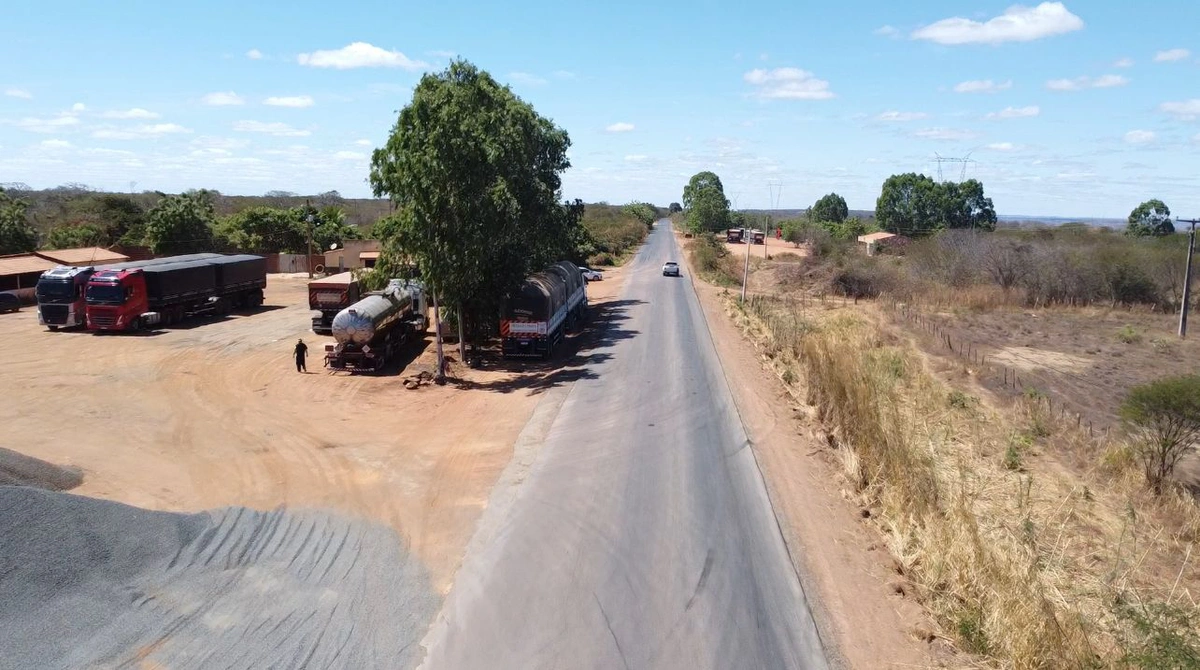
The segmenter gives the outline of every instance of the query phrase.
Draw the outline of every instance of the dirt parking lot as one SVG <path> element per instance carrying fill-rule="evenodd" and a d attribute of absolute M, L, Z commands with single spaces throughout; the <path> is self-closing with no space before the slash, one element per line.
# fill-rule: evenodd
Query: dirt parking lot
<path fill-rule="evenodd" d="M 191 512 L 236 504 L 258 509 L 327 507 L 389 524 L 410 542 L 412 551 L 425 563 L 439 592 L 446 592 L 493 485 L 510 458 L 514 442 L 547 384 L 522 382 L 525 372 L 455 368 L 468 384 L 404 388 L 401 375 L 359 376 L 326 373 L 322 368 L 323 344 L 333 340 L 310 332 L 305 276 L 271 275 L 263 310 L 218 321 L 200 319 L 156 334 L 133 336 L 47 331 L 38 325 L 34 308 L 0 316 L 0 337 L 7 344 L 0 356 L 0 381 L 8 391 L 0 412 L 5 447 L 25 455 L 83 470 L 83 482 L 71 492 L 163 511 Z M 620 289 L 620 269 L 589 287 L 589 299 L 600 307 Z M 433 367 L 432 337 L 413 349 L 414 360 L 402 374 Z M 291 359 L 292 345 L 301 336 L 310 345 L 309 374 L 297 374 Z"/>

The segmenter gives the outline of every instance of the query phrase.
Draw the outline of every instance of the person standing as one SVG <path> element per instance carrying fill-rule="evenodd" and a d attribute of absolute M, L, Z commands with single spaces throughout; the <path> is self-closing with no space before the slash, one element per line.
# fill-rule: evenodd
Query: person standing
<path fill-rule="evenodd" d="M 302 338 L 300 338 L 294 348 L 294 354 L 297 372 L 307 372 L 306 365 L 307 345 L 304 343 Z"/>

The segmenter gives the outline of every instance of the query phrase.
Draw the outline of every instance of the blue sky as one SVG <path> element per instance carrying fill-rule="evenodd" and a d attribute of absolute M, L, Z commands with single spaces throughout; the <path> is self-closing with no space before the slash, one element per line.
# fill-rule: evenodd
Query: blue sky
<path fill-rule="evenodd" d="M 39 188 L 77 181 L 108 190 L 214 188 L 229 194 L 257 194 L 274 189 L 365 196 L 369 152 L 382 143 L 423 72 L 441 70 L 455 53 L 486 69 L 570 133 L 572 167 L 564 177 L 564 197 L 621 203 L 636 199 L 664 205 L 679 198 L 689 176 L 703 169 L 715 170 L 740 208 L 805 207 L 830 190 L 843 194 L 852 208 L 871 209 L 886 176 L 911 170 L 937 176 L 936 156 L 971 159 L 965 174 L 981 180 L 1001 214 L 1122 217 L 1143 200 L 1158 196 L 1179 216 L 1200 216 L 1200 4 L 1192 0 L 1163 0 L 1140 4 L 1097 0 L 1019 5 L 997 2 L 859 0 L 842 3 L 701 2 L 516 3 L 255 3 L 212 0 L 206 3 L 90 2 L 32 3 L 6 16 L 0 37 L 0 182 L 23 182 Z M 961 176 L 963 164 L 944 164 L 946 178 Z"/>

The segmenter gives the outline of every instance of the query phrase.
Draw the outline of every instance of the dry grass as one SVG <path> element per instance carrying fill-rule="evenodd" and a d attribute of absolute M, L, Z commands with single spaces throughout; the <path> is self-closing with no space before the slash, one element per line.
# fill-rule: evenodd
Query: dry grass
<path fill-rule="evenodd" d="M 1176 495 L 1157 500 L 1145 493 L 1127 449 L 1088 438 L 1072 421 L 1059 422 L 1035 393 L 1009 407 L 992 407 L 960 389 L 950 389 L 908 342 L 879 325 L 869 311 L 812 309 L 802 313 L 791 302 L 758 297 L 733 311 L 792 391 L 811 405 L 834 439 L 849 482 L 883 535 L 910 589 L 941 625 L 941 634 L 988 666 L 1023 668 L 1190 667 L 1196 607 L 1192 595 L 1200 585 L 1190 546 L 1200 538 L 1200 515 L 1191 499 Z"/>

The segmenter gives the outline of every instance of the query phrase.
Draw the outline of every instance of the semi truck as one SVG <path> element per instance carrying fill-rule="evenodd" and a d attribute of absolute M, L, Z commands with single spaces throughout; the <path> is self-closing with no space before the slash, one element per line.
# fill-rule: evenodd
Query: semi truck
<path fill-rule="evenodd" d="M 427 296 L 423 286 L 416 281 L 391 280 L 385 289 L 368 293 L 350 306 L 338 312 L 332 321 L 331 329 L 335 342 L 325 344 L 325 366 L 330 369 L 353 372 L 380 372 L 390 359 L 411 339 L 423 336 L 428 328 Z"/>
<path fill-rule="evenodd" d="M 266 258 L 254 255 L 217 255 L 211 258 L 180 260 L 180 256 L 158 259 L 159 263 L 127 268 L 109 268 L 94 272 L 87 282 L 86 300 L 87 328 L 94 331 L 135 331 L 159 324 L 168 326 L 197 315 L 222 315 L 236 309 L 255 308 L 261 305 L 266 284 Z"/>
<path fill-rule="evenodd" d="M 506 358 L 550 358 L 567 333 L 585 318 L 587 307 L 586 285 L 577 266 L 565 260 L 527 278 L 518 289 L 506 300 L 501 319 L 502 355 Z"/>
<path fill-rule="evenodd" d="M 196 260 L 220 257 L 218 253 L 200 253 L 173 257 L 116 263 L 97 266 L 58 266 L 46 271 L 40 276 L 36 289 L 39 324 L 46 326 L 50 331 L 86 325 L 86 288 L 89 280 L 95 272 L 103 270 L 121 270 L 187 260 Z"/>
<path fill-rule="evenodd" d="M 308 287 L 310 308 L 313 312 L 312 317 L 312 331 L 317 334 L 328 335 L 332 333 L 332 322 L 339 312 L 360 300 L 360 286 L 352 272 L 348 271 L 310 281 Z"/>

